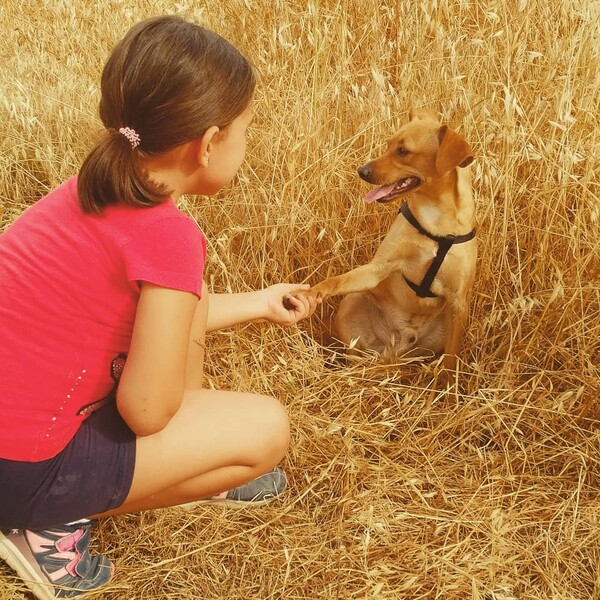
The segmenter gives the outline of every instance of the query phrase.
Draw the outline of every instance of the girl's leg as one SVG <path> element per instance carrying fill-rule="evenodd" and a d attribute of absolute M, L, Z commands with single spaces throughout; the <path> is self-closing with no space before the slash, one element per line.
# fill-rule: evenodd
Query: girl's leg
<path fill-rule="evenodd" d="M 106 516 L 182 504 L 206 498 L 246 483 L 267 472 L 281 460 L 289 444 L 289 423 L 283 407 L 274 398 L 251 394 L 200 389 L 187 391 L 179 411 L 164 429 L 156 434 L 137 438 L 135 467 L 132 485 L 125 502 L 118 508 L 95 516 Z"/>

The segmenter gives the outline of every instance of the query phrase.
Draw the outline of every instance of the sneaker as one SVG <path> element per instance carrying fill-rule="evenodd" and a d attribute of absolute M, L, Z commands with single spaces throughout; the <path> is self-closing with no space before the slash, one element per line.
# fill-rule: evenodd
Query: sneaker
<path fill-rule="evenodd" d="M 103 556 L 91 556 L 88 551 L 91 523 L 88 519 L 74 523 L 44 530 L 0 530 L 0 559 L 4 560 L 19 576 L 38 600 L 52 600 L 56 598 L 73 598 L 85 592 L 96 589 L 109 581 L 112 575 L 112 565 L 109 559 Z"/>
<path fill-rule="evenodd" d="M 179 505 L 185 508 L 193 508 L 199 505 L 212 504 L 235 505 L 239 506 L 244 505 L 250 505 L 255 506 L 265 504 L 277 498 L 285 489 L 287 482 L 286 476 L 284 470 L 279 467 L 275 467 L 270 471 L 243 485 L 213 497 L 181 505 Z"/>

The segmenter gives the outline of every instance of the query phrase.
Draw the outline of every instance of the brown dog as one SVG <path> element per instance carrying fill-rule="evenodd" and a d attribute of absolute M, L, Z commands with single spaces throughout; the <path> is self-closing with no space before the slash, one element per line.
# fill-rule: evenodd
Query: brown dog
<path fill-rule="evenodd" d="M 367 195 L 366 202 L 386 202 L 401 197 L 404 201 L 401 210 L 370 263 L 326 280 L 311 288 L 310 294 L 324 299 L 336 295 L 344 295 L 334 320 L 334 335 L 344 343 L 363 350 L 374 350 L 390 357 L 423 351 L 436 354 L 444 352 L 444 369 L 454 370 L 468 315 L 468 296 L 474 281 L 477 247 L 474 239 L 475 209 L 468 166 L 474 160 L 470 147 L 459 135 L 440 123 L 435 113 L 426 109 L 410 112 L 410 120 L 388 141 L 386 150 L 381 156 L 359 168 L 357 173 L 367 182 L 381 186 Z"/>

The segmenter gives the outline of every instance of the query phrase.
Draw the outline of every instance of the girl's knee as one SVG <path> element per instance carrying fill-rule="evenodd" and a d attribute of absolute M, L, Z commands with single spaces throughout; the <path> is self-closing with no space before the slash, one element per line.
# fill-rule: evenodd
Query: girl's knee
<path fill-rule="evenodd" d="M 290 422 L 286 410 L 279 401 L 274 398 L 266 396 L 260 396 L 264 405 L 262 414 L 263 430 L 268 441 L 269 453 L 275 457 L 275 461 L 279 462 L 287 450 L 290 442 Z"/>

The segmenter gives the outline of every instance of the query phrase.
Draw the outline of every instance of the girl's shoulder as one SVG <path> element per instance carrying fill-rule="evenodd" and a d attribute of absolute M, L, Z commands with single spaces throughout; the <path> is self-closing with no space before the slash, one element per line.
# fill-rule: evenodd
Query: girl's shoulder
<path fill-rule="evenodd" d="M 124 204 L 116 204 L 107 206 L 104 210 L 102 215 L 97 217 L 96 226 L 107 231 L 119 232 L 118 234 L 122 239 L 151 236 L 168 238 L 174 236 L 195 240 L 204 237 L 196 221 L 181 211 L 171 199 L 152 207 L 134 207 Z"/>
<path fill-rule="evenodd" d="M 120 245 L 138 237 L 167 238 L 175 236 L 193 243 L 202 242 L 203 235 L 196 221 L 181 211 L 172 199 L 151 207 L 136 207 L 120 202 L 107 205 L 101 214 L 83 212 L 80 208 L 77 193 L 77 177 L 74 176 L 47 194 L 26 210 L 9 228 L 13 235 L 43 228 L 50 237 L 55 229 L 58 235 L 63 235 L 66 230 L 75 239 L 96 238 L 110 240 Z"/>

